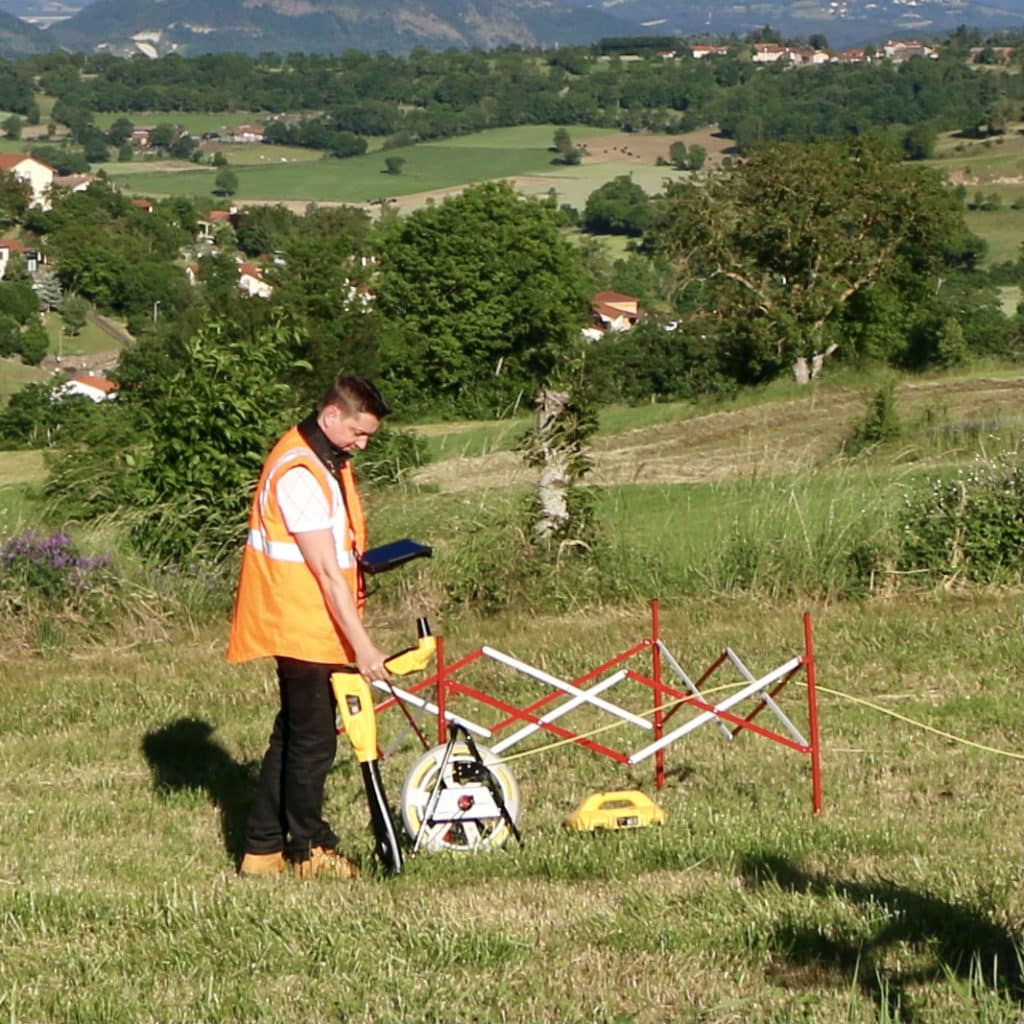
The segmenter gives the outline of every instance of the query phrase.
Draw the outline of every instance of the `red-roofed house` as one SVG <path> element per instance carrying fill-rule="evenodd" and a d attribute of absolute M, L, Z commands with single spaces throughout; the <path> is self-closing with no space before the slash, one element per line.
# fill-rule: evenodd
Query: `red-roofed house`
<path fill-rule="evenodd" d="M 132 205 L 151 215 L 153 211 L 153 204 L 149 199 L 142 197 L 135 197 L 131 199 Z"/>
<path fill-rule="evenodd" d="M 38 266 L 38 251 L 15 240 L 9 239 L 0 239 L 0 279 L 4 278 L 11 255 L 15 253 L 21 254 L 25 259 L 27 268 L 31 274 Z"/>
<path fill-rule="evenodd" d="M 0 170 L 11 174 L 30 185 L 32 196 L 30 204 L 47 210 L 50 205 L 48 192 L 53 183 L 55 172 L 53 167 L 30 156 L 22 154 L 0 154 Z"/>
<path fill-rule="evenodd" d="M 272 285 L 263 280 L 261 267 L 253 263 L 244 261 L 239 264 L 239 278 L 238 282 L 239 288 L 251 297 L 269 298 L 273 291 Z"/>
<path fill-rule="evenodd" d="M 607 331 L 627 331 L 633 328 L 641 316 L 638 298 L 613 291 L 602 291 L 592 295 L 591 304 L 592 325 L 583 331 L 584 335 L 591 340 L 598 340 Z"/>
<path fill-rule="evenodd" d="M 786 48 L 777 43 L 755 43 L 753 46 L 753 54 L 752 61 L 759 63 L 769 63 L 778 61 L 784 58 L 787 54 Z"/>
<path fill-rule="evenodd" d="M 78 395 L 88 398 L 95 402 L 107 401 L 116 398 L 117 385 L 108 378 L 100 374 L 89 372 L 76 375 L 54 390 L 51 396 L 56 400 L 71 396 Z"/>
<path fill-rule="evenodd" d="M 707 56 L 713 56 L 718 55 L 727 56 L 729 52 L 729 48 L 725 45 L 705 44 L 696 44 L 691 47 L 691 54 L 694 59 L 701 59 Z"/>

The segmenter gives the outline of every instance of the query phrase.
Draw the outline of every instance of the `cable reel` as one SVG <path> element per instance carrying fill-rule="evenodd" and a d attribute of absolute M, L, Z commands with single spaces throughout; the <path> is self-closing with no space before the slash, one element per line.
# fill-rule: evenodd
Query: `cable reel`
<path fill-rule="evenodd" d="M 490 749 L 477 745 L 465 728 L 455 723 L 448 743 L 428 749 L 415 763 L 407 775 L 401 791 L 401 816 L 406 829 L 413 840 L 413 851 L 479 852 L 501 847 L 511 835 L 523 842 L 515 823 L 520 809 L 520 790 L 509 769 Z"/>

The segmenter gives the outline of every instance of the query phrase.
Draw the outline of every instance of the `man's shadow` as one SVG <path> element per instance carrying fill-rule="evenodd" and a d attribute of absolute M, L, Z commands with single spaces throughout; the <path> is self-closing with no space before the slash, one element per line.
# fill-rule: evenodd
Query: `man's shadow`
<path fill-rule="evenodd" d="M 993 922 L 984 908 L 967 903 L 953 903 L 925 891 L 914 890 L 885 879 L 869 882 L 834 879 L 825 874 L 805 872 L 785 857 L 762 853 L 744 856 L 740 870 L 749 888 L 775 885 L 786 891 L 840 900 L 866 910 L 874 918 L 881 907 L 889 912 L 869 937 L 826 934 L 814 925 L 777 924 L 772 930 L 769 947 L 786 958 L 796 971 L 843 975 L 843 984 L 856 984 L 889 1019 L 911 1022 L 915 1019 L 913 1000 L 906 986 L 954 976 L 971 986 L 982 986 L 996 997 L 1024 1007 L 1024 979 L 1022 973 L 1024 938 Z M 900 945 L 909 945 L 931 962 L 893 976 L 884 966 L 885 954 Z"/>
<path fill-rule="evenodd" d="M 140 745 L 150 767 L 156 792 L 164 796 L 179 791 L 188 790 L 206 793 L 210 801 L 219 809 L 224 848 L 238 860 L 244 851 L 244 827 L 261 765 L 257 762 L 239 763 L 213 737 L 214 727 L 204 720 L 181 718 L 145 735 Z"/>

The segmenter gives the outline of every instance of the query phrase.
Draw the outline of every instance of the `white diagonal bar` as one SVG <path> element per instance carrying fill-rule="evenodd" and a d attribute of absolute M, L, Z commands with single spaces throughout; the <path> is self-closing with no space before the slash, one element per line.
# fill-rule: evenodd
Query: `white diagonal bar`
<path fill-rule="evenodd" d="M 676 674 L 694 696 L 703 699 L 701 692 L 688 676 L 660 639 L 655 642 L 662 655 Z M 719 721 L 718 726 L 725 738 L 731 741 L 733 737 L 732 733 L 723 722 Z"/>
<path fill-rule="evenodd" d="M 411 692 L 382 680 L 374 680 L 371 685 L 382 692 L 422 709 L 437 717 L 439 709 L 436 704 L 426 701 Z M 489 738 L 493 735 L 490 729 L 447 711 L 445 711 L 445 721 L 461 725 L 482 738 Z"/>
<path fill-rule="evenodd" d="M 551 675 L 537 668 L 494 649 L 484 646 L 481 650 L 484 655 L 535 679 L 577 697 L 581 697 L 585 702 L 593 705 L 618 718 L 648 730 L 654 728 L 649 721 L 632 713 L 621 707 L 597 697 L 591 697 L 584 691 L 565 681 Z"/>
<path fill-rule="evenodd" d="M 785 714 L 769 693 L 762 693 L 761 699 L 773 713 L 790 735 L 792 739 L 803 746 L 809 746 L 792 721 Z M 755 678 L 742 661 L 728 646 L 725 652 L 736 668 L 747 680 L 752 682 Z"/>
<path fill-rule="evenodd" d="M 760 679 L 754 681 L 714 706 L 714 710 L 702 712 L 683 725 L 631 755 L 628 760 L 628 764 L 635 765 L 669 744 L 702 726 L 722 712 L 727 711 L 752 695 L 764 689 L 780 678 L 796 669 L 801 663 L 801 657 L 795 657 Z"/>
<path fill-rule="evenodd" d="M 601 681 L 584 691 L 585 696 L 574 697 L 559 706 L 539 719 L 538 723 L 529 723 L 499 742 L 491 746 L 492 753 L 498 754 L 524 739 L 539 730 L 544 725 L 555 721 L 567 713 L 583 704 L 587 698 L 592 698 L 622 680 L 627 674 L 626 670 L 620 670 L 611 676 Z"/>

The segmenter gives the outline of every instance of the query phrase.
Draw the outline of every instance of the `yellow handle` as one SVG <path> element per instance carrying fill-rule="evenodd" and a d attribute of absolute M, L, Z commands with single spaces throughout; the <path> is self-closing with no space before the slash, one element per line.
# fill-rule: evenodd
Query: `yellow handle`
<path fill-rule="evenodd" d="M 377 733 L 376 716 L 370 686 L 356 670 L 351 669 L 332 673 L 330 678 L 343 728 L 360 763 L 377 760 Z M 386 659 L 385 666 L 392 675 L 405 675 L 425 669 L 436 652 L 436 638 L 428 634 L 420 636 L 416 646 L 397 653 Z M 427 629 L 424 619 L 421 633 Z"/>
<path fill-rule="evenodd" d="M 436 638 L 431 635 L 420 637 L 416 646 L 397 653 L 386 659 L 385 666 L 389 672 L 395 675 L 404 675 L 424 670 L 436 652 Z"/>

